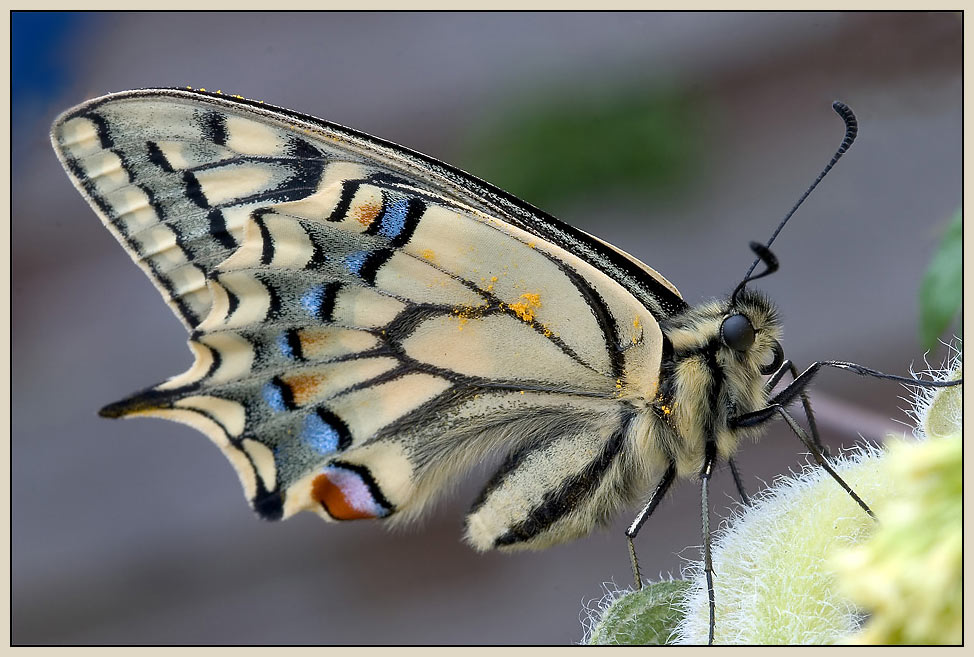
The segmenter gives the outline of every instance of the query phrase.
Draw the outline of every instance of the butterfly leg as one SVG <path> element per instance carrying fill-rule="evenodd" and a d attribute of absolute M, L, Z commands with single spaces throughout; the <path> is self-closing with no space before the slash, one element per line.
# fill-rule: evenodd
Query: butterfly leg
<path fill-rule="evenodd" d="M 745 489 L 738 469 L 736 463 L 732 457 L 727 460 L 738 492 L 742 503 L 746 506 L 750 506 L 751 501 Z"/>
<path fill-rule="evenodd" d="M 711 552 L 711 542 L 709 496 L 709 483 L 712 475 L 713 467 L 716 457 L 716 444 L 708 440 L 707 447 L 707 453 L 704 466 L 701 472 L 701 506 L 702 524 L 704 569 L 707 585 L 709 617 L 708 645 L 713 645 L 715 626 L 715 595 L 713 583 L 713 568 Z"/>
<path fill-rule="evenodd" d="M 829 475 L 838 483 L 869 516 L 876 520 L 875 515 L 868 506 L 829 464 L 826 458 L 803 429 L 785 409 L 782 404 L 771 404 L 766 410 L 781 415 L 794 433 L 810 452 L 817 464 L 824 468 Z"/>
<path fill-rule="evenodd" d="M 825 366 L 850 371 L 859 375 L 895 381 L 923 388 L 934 388 L 949 387 L 963 384 L 963 379 L 944 381 L 930 381 L 888 374 L 853 363 L 840 361 L 818 361 L 813 363 L 787 386 L 769 399 L 768 406 L 730 419 L 729 424 L 731 428 L 759 425 L 773 417 L 777 411 L 776 405 L 785 406 L 793 401 L 803 393 L 817 373 Z M 785 374 L 780 367 L 770 381 L 776 382 Z"/>
<path fill-rule="evenodd" d="M 671 461 L 665 473 L 659 482 L 650 499 L 630 525 L 626 532 L 632 567 L 635 580 L 635 590 L 641 589 L 642 584 L 637 557 L 633 541 L 644 523 L 655 510 L 675 478 L 676 470 L 675 464 Z"/>
<path fill-rule="evenodd" d="M 816 462 L 827 471 L 830 476 L 852 497 L 867 514 L 875 520 L 876 516 L 866 504 L 829 464 L 825 456 L 821 453 L 802 428 L 781 405 L 776 405 L 776 410 L 785 420 L 794 433 L 811 453 Z"/>
<path fill-rule="evenodd" d="M 822 443 L 814 416 L 809 398 L 805 389 L 801 389 L 800 396 L 804 413 L 810 429 L 812 441 L 826 458 L 830 458 L 830 454 L 827 447 Z M 796 366 L 791 360 L 785 359 L 780 367 L 771 377 L 767 383 L 766 388 L 766 392 L 769 396 L 774 388 L 786 373 L 790 373 L 794 382 L 799 376 Z"/>

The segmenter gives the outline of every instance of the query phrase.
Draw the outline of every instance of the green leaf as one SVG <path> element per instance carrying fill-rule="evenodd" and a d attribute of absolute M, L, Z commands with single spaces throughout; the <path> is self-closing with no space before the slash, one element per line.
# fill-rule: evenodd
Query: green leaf
<path fill-rule="evenodd" d="M 666 192 L 678 187 L 687 180 L 694 164 L 698 163 L 699 140 L 696 128 L 702 110 L 698 103 L 682 92 L 663 89 L 646 90 L 635 93 L 609 90 L 596 99 L 581 99 L 570 90 L 548 89 L 530 99 L 522 99 L 504 109 L 499 109 L 491 121 L 480 125 L 470 137 L 463 162 L 464 168 L 514 194 L 540 206 L 549 206 L 575 199 L 607 194 L 642 195 L 648 191 Z"/>
<path fill-rule="evenodd" d="M 628 591 L 610 601 L 591 631 L 588 641 L 589 645 L 664 645 L 682 616 L 680 604 L 690 583 L 681 579 L 648 584 L 638 591 Z"/>
<path fill-rule="evenodd" d="M 928 268 L 921 285 L 919 298 L 920 308 L 920 331 L 921 341 L 925 348 L 930 348 L 936 345 L 938 338 L 948 329 L 960 310 L 962 301 L 962 214 L 959 210 L 948 227 L 943 239 Z"/>

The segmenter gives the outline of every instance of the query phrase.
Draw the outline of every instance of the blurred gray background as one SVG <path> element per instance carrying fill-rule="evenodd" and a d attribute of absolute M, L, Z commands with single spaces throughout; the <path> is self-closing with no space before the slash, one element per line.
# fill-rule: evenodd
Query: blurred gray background
<path fill-rule="evenodd" d="M 843 134 L 829 103 L 838 97 L 854 107 L 862 125 L 859 140 L 775 243 L 782 271 L 757 285 L 778 300 L 786 323 L 785 352 L 800 364 L 823 358 L 848 359 L 899 374 L 921 361 L 916 296 L 922 274 L 961 198 L 961 18 L 958 14 L 876 13 L 382 13 L 258 14 L 105 13 L 14 17 L 13 175 L 12 638 L 13 643 L 88 643 L 567 644 L 581 640 L 581 604 L 601 595 L 603 581 L 629 585 L 630 571 L 623 533 L 630 514 L 590 538 L 539 553 L 477 555 L 460 541 L 462 516 L 487 474 L 480 473 L 418 526 L 392 533 L 373 521 L 329 526 L 307 514 L 277 525 L 260 522 L 247 507 L 232 469 L 207 439 L 187 427 L 155 420 L 108 421 L 94 415 L 102 405 L 182 371 L 191 361 L 181 326 L 66 179 L 48 143 L 47 129 L 57 112 L 95 95 L 137 87 L 190 85 L 262 99 L 363 130 L 452 162 L 524 196 L 564 220 L 626 249 L 672 279 L 690 303 L 729 292 L 750 264 L 748 240 L 763 240 L 826 162 Z M 821 376 L 814 391 L 827 441 L 835 449 L 900 427 L 903 388 L 831 371 Z M 682 560 L 698 557 L 698 484 L 682 481 L 644 529 L 637 544 L 647 576 L 678 571 Z M 738 459 L 751 490 L 804 460 L 799 442 L 776 424 L 758 445 L 747 445 Z M 729 472 L 720 471 L 713 500 L 720 517 L 734 501 Z M 592 161 L 602 176 L 590 182 L 577 177 Z"/>

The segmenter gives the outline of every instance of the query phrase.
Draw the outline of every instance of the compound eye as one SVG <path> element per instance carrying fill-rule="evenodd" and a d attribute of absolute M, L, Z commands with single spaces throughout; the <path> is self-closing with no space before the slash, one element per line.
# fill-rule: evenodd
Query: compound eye
<path fill-rule="evenodd" d="M 721 325 L 720 332 L 721 338 L 725 345 L 736 351 L 742 352 L 748 350 L 754 342 L 755 335 L 755 331 L 748 318 L 741 314 L 736 314 L 725 318 Z"/>

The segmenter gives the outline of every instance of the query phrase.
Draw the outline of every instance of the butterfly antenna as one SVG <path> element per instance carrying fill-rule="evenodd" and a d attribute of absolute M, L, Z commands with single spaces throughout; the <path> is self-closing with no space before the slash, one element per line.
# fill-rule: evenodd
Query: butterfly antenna
<path fill-rule="evenodd" d="M 828 164 L 782 220 L 772 234 L 765 247 L 769 249 L 777 236 L 795 212 L 854 142 L 858 132 L 858 122 L 852 110 L 846 104 L 839 101 L 833 101 L 832 108 L 844 121 L 846 130 L 844 138 L 834 155 Z M 762 261 L 762 257 L 758 256 L 752 264 L 745 275 L 742 285 L 748 281 L 758 263 Z"/>

